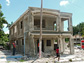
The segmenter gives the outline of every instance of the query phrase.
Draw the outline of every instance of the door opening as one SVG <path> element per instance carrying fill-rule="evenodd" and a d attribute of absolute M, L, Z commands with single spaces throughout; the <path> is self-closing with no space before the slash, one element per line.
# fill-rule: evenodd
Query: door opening
<path fill-rule="evenodd" d="M 39 40 L 37 40 L 37 52 L 39 52 Z M 42 52 L 44 52 L 44 40 L 42 40 Z"/>

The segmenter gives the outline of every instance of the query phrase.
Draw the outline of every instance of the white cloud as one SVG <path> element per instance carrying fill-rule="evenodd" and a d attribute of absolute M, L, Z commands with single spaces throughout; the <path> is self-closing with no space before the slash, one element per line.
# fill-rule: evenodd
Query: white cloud
<path fill-rule="evenodd" d="M 5 5 L 9 6 L 10 4 L 10 0 L 6 0 L 7 4 Z"/>
<path fill-rule="evenodd" d="M 60 6 L 64 6 L 70 3 L 68 2 L 70 1 L 66 1 L 64 0 L 60 2 Z"/>
<path fill-rule="evenodd" d="M 3 25 L 6 29 L 7 24 L 3 24 Z"/>
<path fill-rule="evenodd" d="M 9 30 L 5 32 L 5 34 L 9 34 Z"/>

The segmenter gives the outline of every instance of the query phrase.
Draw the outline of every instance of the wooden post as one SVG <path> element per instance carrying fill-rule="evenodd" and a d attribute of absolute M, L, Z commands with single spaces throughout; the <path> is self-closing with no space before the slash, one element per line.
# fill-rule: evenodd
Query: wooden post
<path fill-rule="evenodd" d="M 40 19 L 40 33 L 39 46 L 39 58 L 43 57 L 42 56 L 42 12 L 43 8 L 42 10 L 43 2 L 43 0 L 41 0 L 41 6 Z"/>

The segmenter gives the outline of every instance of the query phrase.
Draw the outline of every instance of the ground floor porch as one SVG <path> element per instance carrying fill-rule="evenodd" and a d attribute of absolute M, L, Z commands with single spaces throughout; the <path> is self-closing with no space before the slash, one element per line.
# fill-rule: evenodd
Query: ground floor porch
<path fill-rule="evenodd" d="M 44 53 L 48 53 L 52 55 L 55 54 L 56 51 L 55 50 L 57 46 L 58 43 L 60 53 L 63 54 L 64 54 L 65 48 L 66 50 L 66 46 L 65 39 L 68 38 L 69 38 L 69 42 L 68 43 L 70 51 L 70 54 L 73 54 L 74 52 L 74 43 L 72 41 L 72 35 L 70 34 L 65 35 L 67 34 L 60 34 L 62 35 L 58 34 L 59 35 L 52 34 L 54 35 L 50 34 L 45 35 L 47 34 L 43 34 L 42 39 L 42 52 Z M 37 55 L 39 52 L 39 39 L 40 35 L 35 34 L 37 35 L 33 34 L 28 35 L 28 33 L 25 37 L 25 40 L 24 37 L 19 38 L 15 39 L 16 43 L 16 51 L 23 54 L 24 52 L 24 39 L 25 41 L 25 54 L 31 56 Z M 13 42 L 12 40 L 11 42 Z"/>
<path fill-rule="evenodd" d="M 74 52 L 74 43 L 72 41 L 72 37 L 71 39 L 72 35 L 68 34 L 70 35 L 64 35 L 66 34 L 62 35 L 64 34 L 60 35 L 54 35 L 46 34 L 48 35 L 43 35 L 42 38 L 42 51 L 43 53 L 47 53 L 54 54 L 56 52 L 55 49 L 58 43 L 60 53 L 63 54 L 65 50 L 66 47 L 65 42 L 65 38 L 69 38 L 69 42 L 68 45 L 69 43 L 70 54 L 73 54 Z M 26 43 L 25 47 L 27 47 L 25 49 L 26 53 L 30 54 L 28 55 L 32 54 L 37 55 L 39 52 L 39 39 L 40 35 L 33 35 L 33 34 L 29 36 L 26 36 L 30 38 L 26 38 L 25 43 Z"/>

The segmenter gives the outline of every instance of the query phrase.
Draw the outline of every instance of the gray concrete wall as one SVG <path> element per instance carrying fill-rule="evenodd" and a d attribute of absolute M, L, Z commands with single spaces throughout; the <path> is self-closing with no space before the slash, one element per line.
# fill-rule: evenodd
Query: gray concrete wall
<path fill-rule="evenodd" d="M 45 53 L 49 53 L 53 51 L 54 51 L 54 40 L 52 39 L 45 39 L 44 42 L 44 51 Z M 47 46 L 47 44 L 46 46 L 47 40 L 51 40 L 51 46 Z"/>
<path fill-rule="evenodd" d="M 47 39 L 46 38 L 42 39 L 44 42 L 44 53 L 50 53 L 54 51 L 54 39 Z M 35 53 L 37 54 L 38 53 L 37 50 L 37 40 L 39 39 L 33 39 L 35 40 L 34 44 L 35 42 Z M 51 46 L 47 46 L 47 40 L 51 40 Z"/>
<path fill-rule="evenodd" d="M 43 20 L 45 20 L 45 28 L 42 29 L 44 30 L 54 30 L 54 22 L 56 22 L 56 18 L 48 17 L 43 17 Z M 34 26 L 34 30 L 39 30 L 41 29 L 37 27 L 35 26 Z M 40 21 L 40 17 L 34 17 L 34 19 L 39 19 Z"/>
<path fill-rule="evenodd" d="M 24 49 L 24 45 L 22 45 L 22 39 L 24 38 L 17 39 L 18 41 L 18 45 L 16 45 L 16 50 L 18 53 L 22 53 L 23 55 Z"/>
<path fill-rule="evenodd" d="M 45 22 L 46 22 L 46 30 L 54 30 L 54 19 L 50 18 L 47 18 Z M 56 21 L 56 20 L 55 19 L 55 21 Z"/>
<path fill-rule="evenodd" d="M 25 41 L 26 39 L 25 44 L 25 53 L 29 55 L 30 56 L 34 56 L 35 54 L 35 45 L 34 40 L 32 35 L 31 37 L 28 33 L 26 37 Z"/>

